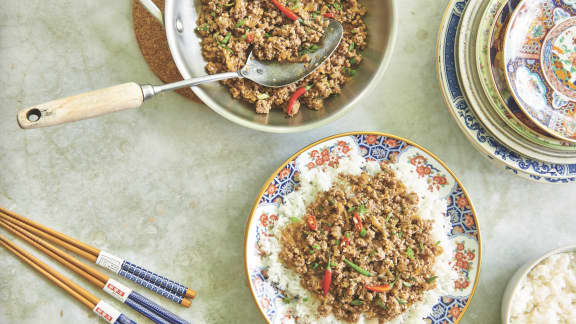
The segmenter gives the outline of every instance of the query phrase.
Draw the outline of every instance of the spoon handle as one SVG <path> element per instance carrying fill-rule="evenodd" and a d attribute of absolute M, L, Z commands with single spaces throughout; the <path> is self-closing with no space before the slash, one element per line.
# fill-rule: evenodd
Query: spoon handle
<path fill-rule="evenodd" d="M 18 124 L 24 129 L 39 128 L 67 123 L 94 117 L 121 110 L 140 107 L 144 99 L 141 87 L 137 84 L 132 82 L 94 91 L 54 100 L 49 102 L 23 109 L 17 115 Z"/>
<path fill-rule="evenodd" d="M 240 78 L 243 76 L 238 72 L 226 72 L 224 73 L 214 74 L 190 79 L 186 79 L 181 81 L 176 82 L 157 86 L 147 85 L 142 85 L 142 91 L 144 96 L 144 100 L 148 99 L 162 92 L 175 90 L 183 88 L 196 86 L 201 84 L 218 81 L 234 78 Z"/>
<path fill-rule="evenodd" d="M 45 127 L 68 123 L 95 117 L 122 110 L 140 107 L 144 100 L 148 99 L 159 93 L 226 79 L 242 77 L 239 72 L 226 72 L 157 86 L 149 85 L 142 85 L 132 82 L 94 91 L 54 100 L 49 102 L 23 109 L 18 114 L 17 119 L 21 128 L 28 129 Z"/>

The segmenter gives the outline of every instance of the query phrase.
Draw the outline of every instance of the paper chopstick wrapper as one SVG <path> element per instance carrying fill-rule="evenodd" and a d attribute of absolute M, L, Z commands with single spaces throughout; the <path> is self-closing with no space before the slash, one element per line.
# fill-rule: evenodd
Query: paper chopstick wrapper
<path fill-rule="evenodd" d="M 101 300 L 94 308 L 93 311 L 107 322 L 111 324 L 114 324 L 116 321 L 121 315 L 121 313 L 113 307 L 105 302 L 106 301 Z"/>
<path fill-rule="evenodd" d="M 123 303 L 127 300 L 133 290 L 125 286 L 119 282 L 113 279 L 109 279 L 106 283 L 103 289 L 106 292 L 115 298 Z"/>
<path fill-rule="evenodd" d="M 122 265 L 125 260 L 121 258 L 101 250 L 96 261 L 96 265 L 97 264 L 113 272 L 113 273 L 118 274 L 122 268 Z"/>
<path fill-rule="evenodd" d="M 119 274 L 148 288 L 144 283 L 147 282 L 164 290 L 169 294 L 164 296 L 178 302 L 178 301 L 169 295 L 173 295 L 182 298 L 186 295 L 187 287 L 169 279 L 152 272 L 105 251 L 100 251 L 96 263 L 101 266 L 116 274 Z"/>

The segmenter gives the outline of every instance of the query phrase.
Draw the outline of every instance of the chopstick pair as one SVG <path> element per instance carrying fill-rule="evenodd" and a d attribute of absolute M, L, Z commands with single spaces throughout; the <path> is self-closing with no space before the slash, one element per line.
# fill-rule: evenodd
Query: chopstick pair
<path fill-rule="evenodd" d="M 0 225 L 16 236 L 59 262 L 99 288 L 103 289 L 105 292 L 129 306 L 158 324 L 163 324 L 167 323 L 174 324 L 190 324 L 186 321 L 152 301 L 93 268 L 85 264 L 54 246 L 31 233 L 8 222 L 0 218 Z"/>
<path fill-rule="evenodd" d="M 0 234 L 0 244 L 58 286 L 83 304 L 109 323 L 118 324 L 138 324 L 126 316 L 109 304 L 95 296 L 55 270 L 16 245 Z"/>
<path fill-rule="evenodd" d="M 196 292 L 182 285 L 134 264 L 112 254 L 98 249 L 40 224 L 17 214 L 0 207 L 0 218 L 5 220 L 11 223 L 64 248 L 81 256 L 116 274 L 120 275 L 166 298 L 186 307 L 190 307 L 191 303 L 187 298 L 195 298 Z"/>

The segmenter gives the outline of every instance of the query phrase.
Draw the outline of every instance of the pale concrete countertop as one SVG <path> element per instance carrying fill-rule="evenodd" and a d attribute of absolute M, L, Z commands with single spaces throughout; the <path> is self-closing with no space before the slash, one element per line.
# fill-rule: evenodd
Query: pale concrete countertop
<path fill-rule="evenodd" d="M 506 283 L 516 269 L 531 257 L 560 246 L 575 243 L 576 220 L 573 205 L 576 186 L 536 184 L 510 175 L 498 169 L 476 152 L 460 131 L 444 105 L 436 79 L 435 48 L 438 28 L 447 0 L 399 0 L 400 27 L 397 47 L 389 70 L 376 89 L 361 100 L 355 110 L 337 122 L 317 130 L 295 135 L 273 135 L 255 132 L 232 124 L 207 108 L 190 102 L 174 93 L 163 95 L 148 102 L 139 110 L 127 111 L 70 125 L 40 130 L 24 131 L 18 128 L 15 117 L 18 109 L 59 97 L 129 81 L 157 83 L 140 54 L 132 30 L 131 1 L 105 0 L 101 1 L 75 0 L 45 1 L 0 1 L 0 205 L 85 241 L 146 265 L 197 290 L 199 295 L 189 310 L 163 301 L 171 310 L 196 323 L 264 323 L 245 283 L 243 265 L 243 239 L 245 224 L 256 195 L 264 182 L 281 163 L 301 147 L 329 135 L 352 130 L 377 130 L 409 138 L 434 152 L 450 166 L 469 191 L 477 211 L 484 245 L 481 280 L 471 306 L 462 323 L 498 323 L 501 299 Z M 4 250 L 0 248 L 0 323 L 97 323 L 97 317 Z M 104 293 L 71 275 L 102 298 Z M 142 319 L 130 311 L 132 318 Z"/>

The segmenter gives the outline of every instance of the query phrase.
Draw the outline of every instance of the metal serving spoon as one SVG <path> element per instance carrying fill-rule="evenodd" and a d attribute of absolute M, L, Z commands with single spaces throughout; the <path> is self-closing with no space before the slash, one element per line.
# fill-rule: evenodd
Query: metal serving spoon
<path fill-rule="evenodd" d="M 266 87 L 282 87 L 300 81 L 314 71 L 327 59 L 332 55 L 339 45 L 343 36 L 343 27 L 338 21 L 331 19 L 329 24 L 325 31 L 325 36 L 314 53 L 309 54 L 311 61 L 306 63 L 292 63 L 262 62 L 256 59 L 250 54 L 246 64 L 240 71 L 223 73 L 185 80 L 163 85 L 142 85 L 132 82 L 52 101 L 21 110 L 17 117 L 20 128 L 27 129 L 45 127 L 82 120 L 121 110 L 140 107 L 144 101 L 160 93 L 187 87 L 191 87 L 210 82 L 234 78 L 246 78 Z"/>

